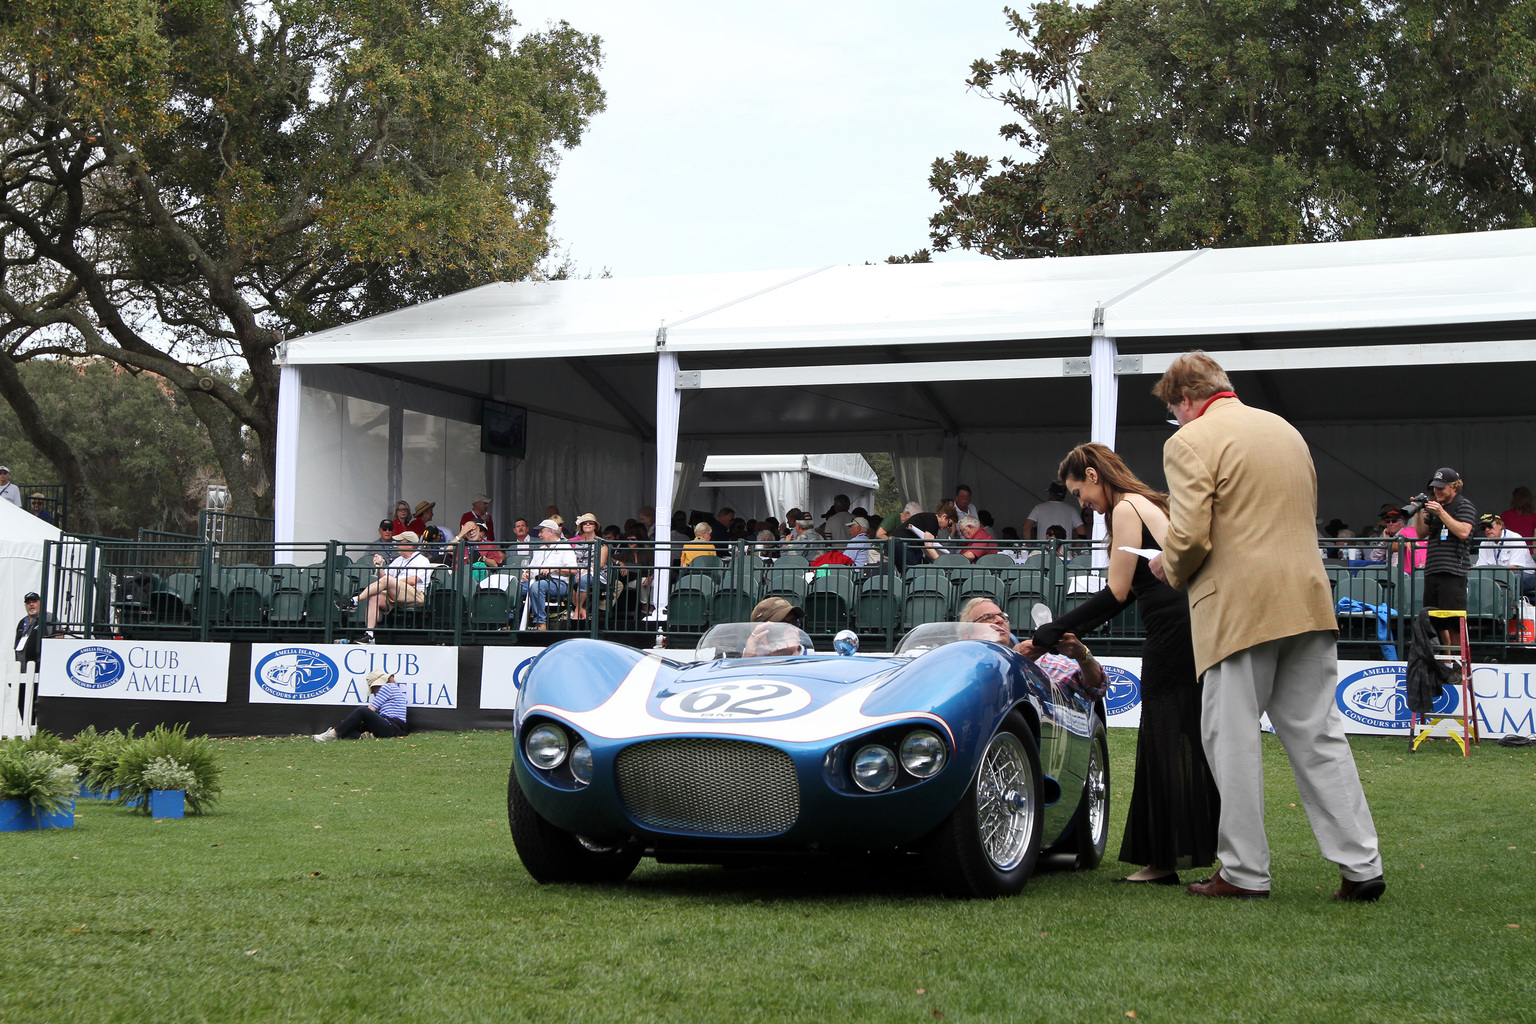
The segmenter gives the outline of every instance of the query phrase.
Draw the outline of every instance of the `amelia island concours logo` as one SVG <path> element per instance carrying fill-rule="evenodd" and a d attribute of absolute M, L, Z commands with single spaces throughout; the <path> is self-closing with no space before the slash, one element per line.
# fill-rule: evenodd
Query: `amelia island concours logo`
<path fill-rule="evenodd" d="M 257 662 L 254 674 L 258 685 L 269 694 L 287 700 L 301 701 L 316 698 L 330 691 L 340 681 L 340 673 L 334 662 L 324 655 L 310 648 L 293 647 L 277 649 Z"/>
<path fill-rule="evenodd" d="M 1382 729 L 1407 729 L 1410 716 L 1406 693 L 1406 667 L 1394 665 L 1377 665 L 1352 674 L 1340 681 L 1336 693 L 1337 705 L 1342 714 L 1354 722 Z M 1433 714 L 1453 714 L 1458 704 L 1458 689 L 1446 686 L 1435 700 Z"/>
<path fill-rule="evenodd" d="M 113 685 L 122 679 L 126 671 L 126 665 L 123 657 L 115 651 L 106 647 L 93 645 L 80 648 L 71 655 L 66 664 L 66 674 L 76 685 L 89 689 L 102 689 Z"/>
<path fill-rule="evenodd" d="M 1113 715 L 1127 711 L 1135 706 L 1139 701 L 1139 678 L 1128 670 L 1117 666 L 1102 666 L 1108 688 L 1105 698 L 1105 710 L 1108 715 Z"/>

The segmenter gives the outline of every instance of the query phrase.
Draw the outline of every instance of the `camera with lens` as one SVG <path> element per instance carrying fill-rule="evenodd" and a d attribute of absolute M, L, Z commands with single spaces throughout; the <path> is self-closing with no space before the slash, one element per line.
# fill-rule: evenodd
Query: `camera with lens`
<path fill-rule="evenodd" d="M 1417 514 L 1423 510 L 1425 504 L 1429 499 L 1427 493 L 1421 492 L 1410 499 L 1409 503 L 1404 506 L 1402 510 L 1405 519 L 1413 519 Z"/>

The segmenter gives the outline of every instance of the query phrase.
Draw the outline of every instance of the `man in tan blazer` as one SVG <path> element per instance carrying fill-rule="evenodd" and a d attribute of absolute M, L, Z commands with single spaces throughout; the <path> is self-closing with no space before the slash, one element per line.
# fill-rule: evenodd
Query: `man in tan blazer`
<path fill-rule="evenodd" d="M 1259 718 L 1266 712 L 1290 759 L 1304 806 L 1323 855 L 1338 865 L 1344 881 L 1335 898 L 1356 901 L 1377 900 L 1385 889 L 1377 836 L 1336 702 L 1337 628 L 1330 588 L 1315 538 L 1316 476 L 1308 448 L 1300 434 L 1281 417 L 1245 406 L 1233 393 L 1224 370 L 1204 353 L 1194 351 L 1177 358 L 1154 390 L 1181 426 L 1164 447 L 1164 468 L 1170 494 L 1170 525 L 1162 556 L 1151 563 L 1154 572 L 1188 593 L 1197 672 L 1203 673 L 1202 741 L 1222 798 L 1217 847 L 1222 868 L 1208 880 L 1187 887 L 1195 896 L 1267 898 L 1271 886 L 1270 855 L 1265 833 Z"/>

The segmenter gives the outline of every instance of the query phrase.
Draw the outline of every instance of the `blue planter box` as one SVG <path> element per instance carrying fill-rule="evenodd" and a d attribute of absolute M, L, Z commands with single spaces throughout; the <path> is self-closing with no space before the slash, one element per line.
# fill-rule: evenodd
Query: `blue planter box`
<path fill-rule="evenodd" d="M 147 799 L 151 818 L 183 818 L 185 813 L 185 790 L 151 790 Z"/>
<path fill-rule="evenodd" d="M 0 800 L 0 832 L 74 827 L 74 802 L 72 798 L 64 810 L 51 814 L 40 814 L 27 802 L 20 800 Z"/>

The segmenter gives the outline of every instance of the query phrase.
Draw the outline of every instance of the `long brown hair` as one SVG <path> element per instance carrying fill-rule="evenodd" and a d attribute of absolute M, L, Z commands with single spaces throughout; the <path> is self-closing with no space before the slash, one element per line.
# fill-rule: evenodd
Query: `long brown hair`
<path fill-rule="evenodd" d="M 1112 497 L 1127 494 L 1137 494 L 1149 500 L 1165 514 L 1169 514 L 1168 495 L 1152 488 L 1137 477 L 1114 451 L 1103 444 L 1088 442 L 1074 447 L 1062 461 L 1058 469 L 1058 477 L 1064 482 L 1070 478 L 1086 481 L 1087 468 L 1095 469 L 1101 483 L 1110 490 Z M 1111 531 L 1111 516 L 1106 508 L 1106 529 Z"/>

